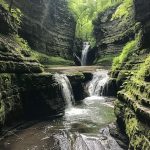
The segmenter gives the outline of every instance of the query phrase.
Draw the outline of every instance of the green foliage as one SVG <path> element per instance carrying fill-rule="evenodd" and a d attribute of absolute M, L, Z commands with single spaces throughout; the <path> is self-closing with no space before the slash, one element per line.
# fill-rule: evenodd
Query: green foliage
<path fill-rule="evenodd" d="M 135 78 L 140 79 L 144 79 L 145 76 L 150 75 L 150 54 L 149 54 L 144 62 L 144 63 L 141 64 L 137 73 L 135 77 Z"/>
<path fill-rule="evenodd" d="M 137 120 L 136 118 L 132 118 L 126 121 L 126 132 L 129 137 L 131 137 L 134 133 L 135 135 L 137 128 L 137 123 L 138 125 Z"/>
<path fill-rule="evenodd" d="M 21 9 L 15 8 L 17 9 L 11 9 L 11 12 L 17 23 L 19 26 L 21 23 L 21 19 L 23 14 L 22 13 L 20 10 Z"/>
<path fill-rule="evenodd" d="M 74 65 L 73 61 L 64 59 L 65 58 L 60 57 L 56 56 L 58 57 L 50 56 L 49 56 L 45 54 L 34 51 L 32 51 L 32 56 L 40 62 L 41 64 L 46 65 L 58 65 L 67 66 Z"/>
<path fill-rule="evenodd" d="M 128 17 L 130 12 L 132 9 L 133 4 L 133 0 L 123 0 L 122 4 L 118 7 L 115 13 L 113 14 L 112 19 L 112 20 L 120 18 L 124 17 L 122 16 Z"/>
<path fill-rule="evenodd" d="M 4 0 L 0 0 L 0 4 L 7 10 L 9 10 L 9 6 Z"/>
<path fill-rule="evenodd" d="M 150 144 L 148 138 L 149 137 L 148 134 L 150 133 L 149 131 L 149 127 L 146 126 L 139 121 L 136 116 L 131 109 L 131 108 L 126 107 L 128 108 L 125 109 L 125 120 L 126 132 L 129 138 L 129 149 L 131 149 L 138 150 L 136 149 L 148 150 L 150 148 Z"/>
<path fill-rule="evenodd" d="M 27 42 L 28 41 L 26 41 L 18 35 L 16 35 L 15 34 L 14 39 L 17 44 L 18 45 L 16 49 L 20 54 L 21 55 L 28 57 L 32 57 L 40 62 L 41 64 L 46 65 L 64 65 L 62 66 L 74 65 L 73 61 L 69 60 L 65 60 L 65 59 L 61 57 L 57 57 L 49 56 L 45 54 L 34 51 L 30 48 Z"/>
<path fill-rule="evenodd" d="M 112 71 L 119 69 L 126 60 L 131 53 L 132 55 L 132 53 L 135 49 L 138 44 L 139 40 L 139 36 L 138 36 L 134 39 L 136 40 L 133 40 L 127 43 L 124 47 L 121 54 L 120 55 L 120 56 L 114 58 L 112 67 Z"/>
<path fill-rule="evenodd" d="M 97 65 L 111 66 L 113 61 L 113 58 L 116 56 L 114 55 L 108 55 L 101 57 L 96 60 L 95 63 Z"/>
<path fill-rule="evenodd" d="M 21 13 L 20 9 L 16 8 L 11 9 L 11 12 L 9 9 L 9 5 L 6 1 L 5 3 L 5 0 L 0 0 L 0 4 L 8 11 L 10 11 L 10 12 L 15 19 L 16 23 L 19 25 L 20 25 L 22 16 L 22 11 Z"/>
<path fill-rule="evenodd" d="M 88 41 L 92 44 L 90 45 L 94 45 L 95 41 L 92 34 L 93 32 L 93 26 L 92 21 L 96 18 L 97 14 L 103 11 L 107 8 L 116 4 L 123 0 L 69 0 L 68 3 L 70 10 L 72 11 L 77 23 L 76 28 L 76 37 L 79 38 L 83 39 L 83 41 Z"/>
<path fill-rule="evenodd" d="M 18 35 L 16 34 L 17 35 L 13 35 L 13 38 L 16 43 L 16 51 L 23 57 L 31 57 L 31 49 L 28 44 L 27 41 L 26 41 Z"/>
<path fill-rule="evenodd" d="M 30 50 L 30 48 L 27 42 L 28 41 L 26 41 L 18 35 L 16 35 L 15 34 L 14 39 L 19 46 L 23 49 L 26 50 Z"/>

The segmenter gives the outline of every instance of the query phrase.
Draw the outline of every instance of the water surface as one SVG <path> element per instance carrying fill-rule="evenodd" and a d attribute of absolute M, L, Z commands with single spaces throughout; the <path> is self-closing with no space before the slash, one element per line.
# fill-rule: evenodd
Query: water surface
<path fill-rule="evenodd" d="M 1 141 L 0 142 L 0 149 L 5 150 L 98 150 L 108 149 L 116 150 L 117 148 L 121 149 L 115 141 L 110 137 L 108 129 L 103 127 L 106 127 L 110 123 L 115 122 L 115 117 L 113 111 L 113 107 L 111 98 L 92 96 L 94 97 L 89 97 L 85 99 L 82 103 L 75 106 L 71 108 L 66 109 L 64 116 L 50 121 L 39 122 L 27 128 L 19 130 L 11 136 L 8 137 Z M 114 142 L 112 147 L 108 141 Z"/>

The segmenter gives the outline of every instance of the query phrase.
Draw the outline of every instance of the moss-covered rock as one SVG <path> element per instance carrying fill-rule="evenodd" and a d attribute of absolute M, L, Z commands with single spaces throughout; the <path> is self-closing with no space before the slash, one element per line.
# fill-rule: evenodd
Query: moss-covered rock
<path fill-rule="evenodd" d="M 114 6 L 110 8 L 109 8 L 103 12 L 98 15 L 97 19 L 93 21 L 94 27 L 94 35 L 96 39 L 96 44 L 98 47 L 98 61 L 95 63 L 101 63 L 105 65 L 107 64 L 107 63 L 111 65 L 113 59 L 112 58 L 119 55 L 122 49 L 129 40 L 130 42 L 133 38 L 134 39 L 135 28 L 135 24 L 133 8 L 133 1 L 131 0 L 125 0 L 119 5 Z M 128 10 L 125 9 L 127 8 Z M 125 10 L 126 12 L 123 11 Z M 120 17 L 119 15 L 120 13 Z"/>
<path fill-rule="evenodd" d="M 7 10 L 0 6 L 0 12 L 4 11 L 7 15 L 0 14 L 0 17 L 9 21 L 3 22 L 8 26 L 4 26 L 7 28 L 7 34 L 3 34 L 4 30 L 0 27 L 0 128 L 7 124 L 10 125 L 15 122 L 19 120 L 27 119 L 31 118 L 40 117 L 58 114 L 64 110 L 64 102 L 61 94 L 60 89 L 58 84 L 54 84 L 54 81 L 51 74 L 43 72 L 43 67 L 36 58 L 32 56 L 31 49 L 28 45 L 26 41 L 17 35 L 17 32 L 10 32 L 14 31 L 13 20 L 14 20 L 13 16 L 10 16 Z"/>
<path fill-rule="evenodd" d="M 100 45 L 106 50 L 110 48 L 110 42 L 118 50 L 118 41 L 122 43 L 119 49 L 122 53 L 114 59 L 111 73 L 111 77 L 110 83 L 114 83 L 113 84 L 119 92 L 117 95 L 117 99 L 115 103 L 115 113 L 117 117 L 117 121 L 120 127 L 127 135 L 129 139 L 129 149 L 140 150 L 146 150 L 150 149 L 150 123 L 149 125 L 150 119 L 150 59 L 150 32 L 149 28 L 150 10 L 148 10 L 149 2 L 142 2 L 139 0 L 133 1 L 132 6 L 129 0 L 125 0 L 122 4 L 113 11 L 112 10 L 108 10 L 107 14 L 109 14 L 111 18 L 111 25 L 109 30 L 107 29 L 101 34 L 102 40 L 98 40 Z M 117 25 L 116 23 L 121 17 L 121 21 L 119 21 Z M 110 84 L 109 87 L 113 88 L 112 84 Z M 119 29 L 119 32 L 113 32 Z M 104 24 L 106 25 L 106 21 Z M 128 36 L 128 38 L 125 37 Z"/>

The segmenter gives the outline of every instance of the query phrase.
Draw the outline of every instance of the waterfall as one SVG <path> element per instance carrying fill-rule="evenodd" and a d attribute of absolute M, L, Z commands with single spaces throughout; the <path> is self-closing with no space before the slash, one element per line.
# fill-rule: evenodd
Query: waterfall
<path fill-rule="evenodd" d="M 75 100 L 74 99 L 72 88 L 72 87 L 68 78 L 65 74 L 60 74 L 56 73 L 54 76 L 56 82 L 60 85 L 62 94 L 64 99 L 66 102 L 67 108 L 71 108 L 72 106 L 72 102 L 73 104 Z"/>
<path fill-rule="evenodd" d="M 102 96 L 103 94 L 104 88 L 108 81 L 109 77 L 108 75 L 108 71 L 104 70 L 100 71 L 95 71 L 97 72 L 93 73 L 93 77 L 92 80 L 88 83 L 87 88 L 90 96 Z"/>
<path fill-rule="evenodd" d="M 44 0 L 44 5 L 45 9 L 43 10 L 43 14 L 41 20 L 41 25 L 43 25 L 45 21 L 45 19 L 46 19 L 48 15 L 50 10 L 49 9 L 51 2 L 50 0 Z"/>
<path fill-rule="evenodd" d="M 87 62 L 87 57 L 89 50 L 90 46 L 88 42 L 84 42 L 83 45 L 82 55 L 81 60 L 81 64 L 82 66 L 86 66 Z"/>

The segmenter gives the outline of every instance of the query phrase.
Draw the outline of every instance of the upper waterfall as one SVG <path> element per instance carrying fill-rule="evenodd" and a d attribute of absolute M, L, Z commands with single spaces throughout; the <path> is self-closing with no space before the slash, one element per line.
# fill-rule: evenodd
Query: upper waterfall
<path fill-rule="evenodd" d="M 44 23 L 46 18 L 47 18 L 48 15 L 50 10 L 49 10 L 51 3 L 52 2 L 48 0 L 44 0 L 46 1 L 43 1 L 45 9 L 44 8 L 43 13 L 41 21 L 41 23 L 42 27 Z"/>
<path fill-rule="evenodd" d="M 54 76 L 54 77 L 56 81 L 60 85 L 62 94 L 63 97 L 66 102 L 67 108 L 71 108 L 73 103 L 74 103 L 75 100 L 74 99 L 72 88 L 72 87 L 68 78 L 65 74 L 60 74 L 56 73 Z"/>
<path fill-rule="evenodd" d="M 104 88 L 106 84 L 107 83 L 109 78 L 108 73 L 108 71 L 104 70 L 100 71 L 95 71 L 97 72 L 93 73 L 93 77 L 91 81 L 89 82 L 87 86 L 88 90 L 90 96 L 102 96 L 103 94 Z"/>
<path fill-rule="evenodd" d="M 81 59 L 81 64 L 82 66 L 86 66 L 87 64 L 87 57 L 89 50 L 90 46 L 88 42 L 84 42 L 83 45 L 83 47 Z"/>

